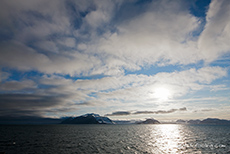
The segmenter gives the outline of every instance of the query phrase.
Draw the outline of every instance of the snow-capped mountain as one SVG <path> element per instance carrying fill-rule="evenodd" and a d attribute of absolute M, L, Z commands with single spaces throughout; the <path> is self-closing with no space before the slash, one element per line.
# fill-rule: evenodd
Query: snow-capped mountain
<path fill-rule="evenodd" d="M 72 117 L 68 118 L 63 121 L 62 120 L 62 124 L 115 124 L 112 120 L 107 117 L 103 117 L 98 114 L 90 113 L 91 114 L 87 114 L 80 116 L 76 117 Z"/>

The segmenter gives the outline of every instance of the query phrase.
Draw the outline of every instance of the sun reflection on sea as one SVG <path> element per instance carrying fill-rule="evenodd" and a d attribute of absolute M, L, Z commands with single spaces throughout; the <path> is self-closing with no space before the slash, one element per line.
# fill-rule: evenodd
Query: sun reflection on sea
<path fill-rule="evenodd" d="M 165 124 L 163 125 L 156 125 L 156 130 L 154 131 L 158 131 L 153 133 L 159 135 L 155 143 L 155 146 L 159 149 L 161 153 L 180 153 L 179 148 L 180 146 L 184 141 L 183 133 L 181 132 L 180 125 L 169 124 Z"/>

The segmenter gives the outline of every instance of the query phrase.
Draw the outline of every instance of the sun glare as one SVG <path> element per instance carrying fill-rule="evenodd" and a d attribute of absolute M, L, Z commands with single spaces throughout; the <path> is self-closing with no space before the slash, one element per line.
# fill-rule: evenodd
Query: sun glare
<path fill-rule="evenodd" d="M 179 125 L 170 124 L 167 124 L 163 125 L 157 125 L 157 133 L 160 134 L 160 138 L 157 140 L 156 141 L 156 145 L 162 153 L 177 153 L 181 152 L 179 150 L 182 145 L 184 142 L 184 137 L 181 131 L 181 130 L 183 127 Z"/>
<path fill-rule="evenodd" d="M 158 88 L 156 88 L 154 92 L 155 99 L 156 98 L 159 100 L 163 101 L 167 101 L 171 95 L 171 93 L 169 89 L 162 87 Z"/>

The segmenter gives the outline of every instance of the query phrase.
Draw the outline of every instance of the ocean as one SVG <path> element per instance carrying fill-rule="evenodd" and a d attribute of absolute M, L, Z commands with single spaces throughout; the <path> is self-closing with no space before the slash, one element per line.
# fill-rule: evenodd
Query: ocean
<path fill-rule="evenodd" d="M 154 154 L 181 153 L 191 153 L 195 154 L 204 153 L 230 153 L 230 126 L 204 125 L 191 125 L 169 124 L 158 124 L 154 125 L 0 125 L 0 153 L 11 154 L 74 154 L 113 153 L 122 153 L 126 154 L 131 153 L 135 153 L 139 154 L 146 153 Z"/>

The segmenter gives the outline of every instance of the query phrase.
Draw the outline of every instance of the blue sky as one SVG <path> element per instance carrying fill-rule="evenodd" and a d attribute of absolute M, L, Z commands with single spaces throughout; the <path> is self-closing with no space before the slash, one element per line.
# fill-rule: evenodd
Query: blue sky
<path fill-rule="evenodd" d="M 196 0 L 190 1 L 180 0 L 176 1 L 162 0 L 132 0 L 128 1 L 122 0 L 52 0 L 48 1 L 42 0 L 21 0 L 17 1 L 9 0 L 1 0 L 0 6 L 0 117 L 46 117 L 57 118 L 67 116 L 74 116 L 93 112 L 102 115 L 107 115 L 112 119 L 141 119 L 152 117 L 161 120 L 192 119 L 201 119 L 210 117 L 230 119 L 229 111 L 230 107 L 230 77 L 230 1 L 226 0 Z"/>

